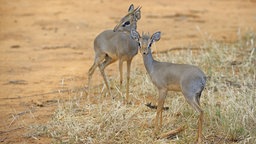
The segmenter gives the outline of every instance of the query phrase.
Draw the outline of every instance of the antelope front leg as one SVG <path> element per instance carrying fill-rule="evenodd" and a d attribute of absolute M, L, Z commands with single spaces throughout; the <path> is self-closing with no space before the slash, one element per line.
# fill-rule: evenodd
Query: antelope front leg
<path fill-rule="evenodd" d="M 119 60 L 119 65 L 120 79 L 120 89 L 122 87 L 123 79 L 123 61 L 121 60 Z"/>
<path fill-rule="evenodd" d="M 158 124 L 160 123 L 158 122 L 160 113 L 162 111 L 162 107 L 161 109 L 160 105 L 158 105 L 157 110 L 155 121 L 155 133 L 156 135 L 159 131 L 159 125 Z M 158 102 L 158 104 L 159 104 L 159 103 Z"/>
<path fill-rule="evenodd" d="M 130 75 L 131 61 L 132 60 L 128 60 L 127 63 L 127 77 L 126 90 L 126 103 L 129 103 L 130 100 L 129 95 L 129 87 Z"/>
<path fill-rule="evenodd" d="M 159 90 L 159 96 L 158 101 L 157 112 L 155 122 L 155 133 L 158 133 L 162 126 L 162 112 L 164 104 L 165 98 L 166 98 L 167 90 L 163 89 L 165 90 Z M 160 124 L 158 121 L 160 117 Z"/>

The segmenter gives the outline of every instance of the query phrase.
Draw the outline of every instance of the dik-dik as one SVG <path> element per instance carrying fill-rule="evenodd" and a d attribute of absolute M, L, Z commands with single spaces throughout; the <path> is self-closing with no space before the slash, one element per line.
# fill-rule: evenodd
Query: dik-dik
<path fill-rule="evenodd" d="M 142 54 L 145 67 L 154 85 L 158 88 L 159 94 L 157 112 L 155 121 L 155 125 L 156 133 L 158 132 L 162 125 L 162 111 L 164 104 L 165 99 L 168 91 L 180 91 L 184 96 L 186 100 L 199 114 L 198 128 L 197 139 L 198 143 L 201 143 L 202 139 L 202 131 L 203 115 L 203 111 L 200 106 L 200 98 L 201 94 L 204 89 L 206 82 L 206 77 L 204 73 L 197 67 L 192 65 L 184 64 L 179 64 L 164 62 L 160 62 L 155 60 L 152 56 L 151 49 L 152 43 L 160 40 L 161 33 L 159 32 L 154 33 L 151 37 L 148 35 L 143 34 L 142 37 L 139 34 L 135 29 L 132 29 L 131 34 L 132 38 L 137 41 L 140 46 L 140 51 Z M 160 118 L 160 123 L 159 121 Z"/>
<path fill-rule="evenodd" d="M 130 34 L 131 28 L 136 29 L 137 27 L 137 22 L 141 17 L 141 13 L 140 11 L 141 7 L 137 7 L 135 10 L 133 5 L 131 5 L 128 10 L 128 14 L 124 17 L 121 20 L 116 26 L 113 30 L 108 30 L 104 31 L 97 36 L 94 41 L 94 46 L 95 56 L 94 63 L 89 70 L 88 77 L 88 87 L 90 86 L 90 82 L 93 74 L 96 68 L 99 67 L 100 71 L 108 90 L 108 91 L 111 96 L 111 91 L 105 74 L 104 70 L 107 66 L 116 61 L 119 60 L 120 83 L 120 85 L 122 85 L 123 79 L 122 72 L 123 74 L 122 66 L 123 68 L 123 62 L 126 61 L 127 63 L 127 72 L 126 95 L 126 101 L 129 101 L 129 87 L 130 73 L 131 63 L 133 58 L 138 52 L 138 43 L 130 37 Z"/>

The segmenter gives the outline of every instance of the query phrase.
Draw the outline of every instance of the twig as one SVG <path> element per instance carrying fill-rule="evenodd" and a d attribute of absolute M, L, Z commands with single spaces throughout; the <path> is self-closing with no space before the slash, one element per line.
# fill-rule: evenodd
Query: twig
<path fill-rule="evenodd" d="M 172 130 L 168 132 L 162 134 L 157 138 L 160 139 L 161 139 L 169 137 L 173 135 L 175 135 L 180 132 L 184 130 L 186 128 L 183 126 L 181 127 L 180 127 L 174 130 Z"/>
<path fill-rule="evenodd" d="M 207 50 L 204 48 L 192 47 L 188 48 L 184 47 L 173 47 L 175 48 L 166 49 L 168 50 L 159 51 L 158 54 L 162 54 L 163 52 L 163 54 L 173 51 L 186 50 L 192 50 L 196 51 L 201 50 Z"/>
<path fill-rule="evenodd" d="M 42 46 L 42 49 L 48 50 L 55 49 L 68 48 L 75 49 L 78 47 L 74 46 L 70 45 L 72 44 L 67 44 L 65 45 L 54 45 L 46 46 Z"/>
<path fill-rule="evenodd" d="M 25 114 L 30 113 L 35 111 L 33 108 L 32 110 L 28 110 L 18 113 L 12 116 L 16 117 L 21 116 Z"/>
<path fill-rule="evenodd" d="M 0 134 L 8 133 L 13 131 L 18 130 L 24 128 L 24 126 L 23 126 L 21 127 L 20 127 L 13 129 L 5 131 L 0 131 Z"/>
<path fill-rule="evenodd" d="M 1 143 L 5 141 L 7 138 L 8 137 L 5 137 L 0 140 Z"/>
<path fill-rule="evenodd" d="M 17 99 L 26 98 L 30 97 L 43 96 L 51 94 L 62 93 L 73 91 L 82 91 L 88 89 L 83 87 L 82 88 L 80 87 L 81 88 L 69 89 L 56 90 L 49 92 L 43 93 L 30 95 L 24 96 L 9 97 L 8 98 L 4 97 L 6 98 L 0 98 L 1 99 Z"/>
<path fill-rule="evenodd" d="M 148 104 L 144 104 L 151 109 L 157 109 L 157 106 L 155 105 L 150 104 L 152 103 L 146 103 Z M 163 110 L 169 110 L 169 107 L 163 107 Z"/>

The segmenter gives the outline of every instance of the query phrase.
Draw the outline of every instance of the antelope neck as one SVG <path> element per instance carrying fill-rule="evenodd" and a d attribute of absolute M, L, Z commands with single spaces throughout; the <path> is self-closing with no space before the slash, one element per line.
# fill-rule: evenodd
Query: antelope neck
<path fill-rule="evenodd" d="M 154 59 L 153 59 L 151 51 L 149 49 L 149 52 L 147 54 L 143 54 L 143 58 L 144 64 L 146 69 L 149 74 L 152 72 L 153 72 L 153 65 Z"/>

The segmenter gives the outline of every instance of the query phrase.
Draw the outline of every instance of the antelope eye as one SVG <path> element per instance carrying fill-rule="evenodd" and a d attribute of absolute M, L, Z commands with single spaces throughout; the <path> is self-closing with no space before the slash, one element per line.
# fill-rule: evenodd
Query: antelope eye
<path fill-rule="evenodd" d="M 126 21 L 125 24 L 124 22 L 122 26 L 125 27 L 126 25 L 130 25 L 130 21 Z"/>
<path fill-rule="evenodd" d="M 139 42 L 138 41 L 138 46 L 141 47 L 141 43 Z"/>
<path fill-rule="evenodd" d="M 149 47 L 151 47 L 152 43 L 151 44 L 150 42 Z"/>

